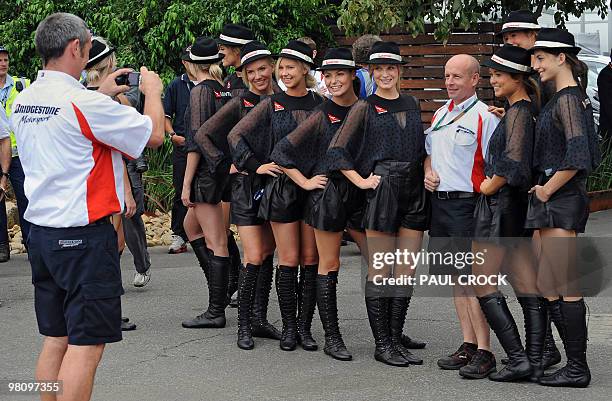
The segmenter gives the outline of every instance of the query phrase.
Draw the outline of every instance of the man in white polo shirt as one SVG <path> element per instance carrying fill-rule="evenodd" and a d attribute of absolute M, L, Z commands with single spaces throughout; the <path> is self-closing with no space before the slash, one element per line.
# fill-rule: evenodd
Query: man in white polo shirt
<path fill-rule="evenodd" d="M 30 87 L 22 91 L 13 104 L 10 126 L 15 134 L 25 174 L 25 193 L 30 201 L 24 217 L 32 223 L 29 239 L 29 256 L 35 293 L 35 307 L 39 330 L 45 338 L 36 371 L 36 380 L 63 381 L 62 400 L 90 400 L 95 372 L 102 355 L 105 343 L 121 341 L 121 303 L 122 287 L 116 234 L 110 222 L 110 215 L 122 212 L 124 203 L 122 154 L 133 159 L 141 154 L 145 146 L 158 147 L 163 141 L 164 114 L 161 102 L 162 82 L 156 74 L 142 67 L 140 90 L 147 96 L 143 116 L 131 107 L 121 105 L 108 97 L 130 88 L 117 86 L 113 80 L 126 70 L 114 72 L 100 87 L 99 92 L 87 91 L 78 80 L 87 62 L 91 45 L 91 35 L 84 21 L 71 14 L 57 13 L 49 16 L 39 24 L 35 35 L 36 48 L 42 59 L 44 68 Z M 55 400 L 55 395 L 45 394 L 42 399 Z"/>
<path fill-rule="evenodd" d="M 470 252 L 473 223 L 473 214 L 481 183 L 484 179 L 484 158 L 490 138 L 499 122 L 498 118 L 488 111 L 488 106 L 477 99 L 476 88 L 480 79 L 478 62 L 474 57 L 464 54 L 451 57 L 445 66 L 445 83 L 450 100 L 436 112 L 426 138 L 425 187 L 432 192 L 432 216 L 430 232 L 430 250 L 451 250 L 455 252 Z M 495 369 L 495 359 L 490 351 L 489 328 L 476 297 L 469 287 L 454 286 L 454 301 L 463 336 L 463 343 L 456 352 L 438 361 L 439 368 L 453 370 L 458 369 L 463 377 L 483 378 Z M 459 270 L 452 266 L 443 266 L 443 274 L 468 274 L 471 266 Z M 441 266 L 432 266 L 432 272 Z"/>

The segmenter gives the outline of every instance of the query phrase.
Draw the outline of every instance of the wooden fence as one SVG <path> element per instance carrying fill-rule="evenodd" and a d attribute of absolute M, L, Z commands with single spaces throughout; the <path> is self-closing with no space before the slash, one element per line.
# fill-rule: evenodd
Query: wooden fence
<path fill-rule="evenodd" d="M 496 46 L 500 45 L 501 41 L 494 36 L 501 28 L 501 24 L 489 23 L 480 23 L 474 31 L 453 33 L 445 45 L 433 38 L 434 26 L 430 25 L 426 26 L 426 33 L 415 37 L 397 30 L 393 30 L 388 34 L 380 35 L 383 40 L 397 42 L 400 46 L 400 50 L 407 64 L 403 72 L 401 87 L 405 93 L 412 95 L 420 100 L 422 112 L 422 120 L 425 125 L 429 125 L 434 112 L 447 100 L 447 95 L 444 82 L 444 66 L 448 59 L 454 55 L 464 53 L 472 55 L 482 62 L 492 55 Z M 489 73 L 487 68 L 481 68 L 481 81 L 477 89 L 479 98 L 489 104 L 493 103 L 494 95 L 493 90 L 489 82 Z M 341 31 L 336 31 L 335 35 L 338 46 L 351 46 L 356 38 L 352 37 L 346 37 Z"/>

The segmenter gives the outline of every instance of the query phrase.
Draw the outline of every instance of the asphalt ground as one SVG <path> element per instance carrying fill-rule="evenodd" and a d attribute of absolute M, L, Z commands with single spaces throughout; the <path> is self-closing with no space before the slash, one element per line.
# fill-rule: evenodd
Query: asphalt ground
<path fill-rule="evenodd" d="M 368 323 L 360 284 L 361 264 L 356 246 L 343 247 L 338 297 L 340 324 L 345 341 L 354 358 L 350 363 L 333 360 L 322 352 L 280 351 L 277 341 L 257 339 L 254 351 L 243 351 L 236 347 L 237 309 L 227 309 L 228 325 L 223 329 L 188 330 L 181 327 L 181 321 L 199 314 L 208 300 L 204 279 L 192 252 L 178 255 L 168 255 L 165 248 L 150 248 L 153 264 L 152 282 L 142 290 L 131 286 L 134 271 L 131 256 L 127 251 L 122 260 L 123 279 L 126 292 L 122 302 L 125 315 L 138 325 L 137 331 L 124 333 L 124 341 L 107 347 L 96 377 L 93 400 L 108 401 L 293 400 L 531 400 L 611 400 L 612 387 L 612 297 L 589 298 L 589 330 L 588 357 L 593 379 L 588 389 L 549 388 L 530 383 L 496 383 L 486 379 L 474 381 L 459 378 L 457 371 L 441 371 L 436 364 L 436 359 L 454 351 L 462 341 L 451 298 L 414 297 L 409 310 L 406 330 L 411 336 L 427 342 L 427 348 L 416 353 L 425 360 L 424 365 L 397 369 L 377 362 L 373 359 L 374 343 Z M 18 255 L 0 266 L 0 299 L 4 300 L 0 312 L 0 381 L 31 381 L 42 340 L 37 331 L 29 266 L 26 256 Z M 612 238 L 612 211 L 592 214 L 586 231 L 592 235 Z M 278 303 L 273 288 L 268 318 L 280 328 Z M 313 334 L 322 349 L 324 336 L 317 312 L 313 325 Z M 12 395 L 0 390 L 0 400 L 36 400 L 34 395 Z M 515 298 L 509 298 L 508 302 L 521 327 L 521 312 Z M 499 364 L 503 351 L 492 334 L 495 353 Z"/>

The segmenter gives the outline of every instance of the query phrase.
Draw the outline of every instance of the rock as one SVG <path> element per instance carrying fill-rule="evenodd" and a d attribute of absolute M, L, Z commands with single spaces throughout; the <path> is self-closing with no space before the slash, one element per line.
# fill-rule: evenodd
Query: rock
<path fill-rule="evenodd" d="M 12 227 L 19 224 L 19 214 L 16 205 L 10 202 L 7 202 L 6 205 L 7 221 L 7 225 L 8 227 Z"/>

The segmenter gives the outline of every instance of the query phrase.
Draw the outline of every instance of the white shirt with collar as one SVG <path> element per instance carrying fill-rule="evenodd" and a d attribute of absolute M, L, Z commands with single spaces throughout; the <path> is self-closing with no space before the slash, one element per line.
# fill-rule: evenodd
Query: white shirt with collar
<path fill-rule="evenodd" d="M 0 139 L 8 138 L 10 134 L 9 122 L 5 112 L 4 110 L 0 110 Z"/>
<path fill-rule="evenodd" d="M 431 167 L 440 177 L 439 191 L 450 191 L 479 192 L 480 184 L 484 179 L 484 160 L 490 139 L 500 120 L 493 114 L 488 111 L 488 106 L 477 98 L 475 94 L 460 104 L 450 100 L 434 114 L 431 127 L 426 131 L 426 153 L 431 156 Z M 457 116 L 466 110 L 465 114 L 456 121 L 450 124 Z M 438 126 L 438 130 L 433 129 Z"/>
<path fill-rule="evenodd" d="M 135 158 L 141 154 L 152 133 L 152 119 L 138 113 L 134 108 L 121 105 L 104 94 L 88 90 L 74 78 L 62 72 L 44 70 L 38 72 L 38 79 L 18 95 L 12 107 L 10 126 L 15 135 L 25 176 L 24 189 L 29 202 L 24 218 L 34 224 L 46 227 L 74 227 L 83 226 L 109 215 L 122 212 L 124 204 L 123 165 L 122 154 L 130 158 Z"/>

